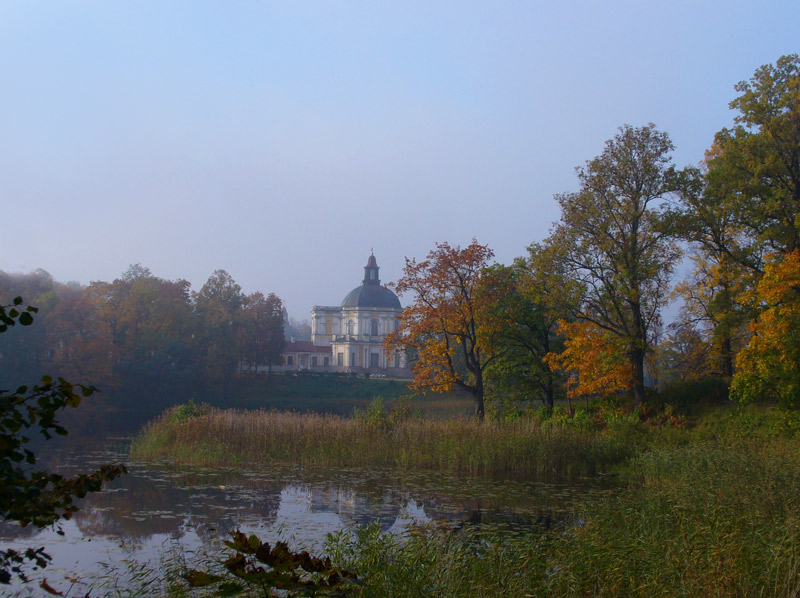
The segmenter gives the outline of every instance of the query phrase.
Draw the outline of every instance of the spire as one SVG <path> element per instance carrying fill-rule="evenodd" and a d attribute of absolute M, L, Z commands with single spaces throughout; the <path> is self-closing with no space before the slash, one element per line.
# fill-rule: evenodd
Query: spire
<path fill-rule="evenodd" d="M 376 285 L 380 285 L 379 270 L 374 254 L 370 254 L 367 264 L 364 269 L 364 277 L 363 284 Z"/>

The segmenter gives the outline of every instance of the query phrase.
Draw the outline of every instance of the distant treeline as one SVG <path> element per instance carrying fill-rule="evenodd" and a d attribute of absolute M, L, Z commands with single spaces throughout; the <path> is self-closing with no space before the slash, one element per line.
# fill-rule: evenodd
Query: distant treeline
<path fill-rule="evenodd" d="M 272 293 L 243 294 L 241 288 L 225 270 L 216 270 L 198 292 L 192 291 L 187 280 L 167 280 L 154 276 L 149 269 L 136 263 L 113 282 L 94 281 L 87 287 L 56 282 L 50 274 L 42 270 L 23 275 L 0 272 L 0 302 L 6 306 L 17 296 L 24 297 L 25 304 L 39 307 L 33 327 L 14 327 L 0 337 L 0 387 L 8 388 L 34 381 L 44 373 L 65 378 L 72 382 L 95 385 L 121 402 L 144 407 L 158 407 L 170 395 L 173 402 L 180 402 L 192 397 L 226 399 L 234 373 L 253 364 L 278 364 L 285 344 L 284 329 L 285 312 L 281 299 Z"/>

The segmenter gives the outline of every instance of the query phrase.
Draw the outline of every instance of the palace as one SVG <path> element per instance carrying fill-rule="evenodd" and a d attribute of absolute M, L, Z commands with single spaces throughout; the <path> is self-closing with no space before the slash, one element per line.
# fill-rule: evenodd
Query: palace
<path fill-rule="evenodd" d="M 285 349 L 282 369 L 380 374 L 403 377 L 409 376 L 404 352 L 398 351 L 387 354 L 384 345 L 385 336 L 397 328 L 402 308 L 398 297 L 380 282 L 378 265 L 374 255 L 370 255 L 364 270 L 364 276 L 361 285 L 349 292 L 339 306 L 325 306 L 315 305 L 312 310 L 312 341 L 288 341 Z"/>

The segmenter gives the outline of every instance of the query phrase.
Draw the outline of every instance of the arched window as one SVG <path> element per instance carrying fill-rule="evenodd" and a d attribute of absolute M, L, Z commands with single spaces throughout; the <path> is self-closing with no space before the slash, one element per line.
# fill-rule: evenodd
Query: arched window
<path fill-rule="evenodd" d="M 349 320 L 347 326 L 348 333 L 349 335 L 353 335 L 354 333 L 354 327 L 355 323 L 351 320 Z"/>
<path fill-rule="evenodd" d="M 372 319 L 370 323 L 370 333 L 372 336 L 376 336 L 379 334 L 378 329 L 378 320 L 376 319 Z"/>

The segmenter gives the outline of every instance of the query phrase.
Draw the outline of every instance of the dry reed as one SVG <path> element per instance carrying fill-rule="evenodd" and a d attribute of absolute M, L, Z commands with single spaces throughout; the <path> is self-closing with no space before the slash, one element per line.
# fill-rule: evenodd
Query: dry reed
<path fill-rule="evenodd" d="M 211 409 L 198 416 L 179 418 L 171 410 L 147 426 L 132 444 L 131 455 L 136 460 L 155 460 L 166 459 L 189 466 L 228 465 L 252 465 L 280 463 L 443 470 L 486 475 L 537 475 L 579 473 L 590 473 L 619 462 L 630 454 L 630 447 L 621 442 L 610 442 L 608 437 L 596 432 L 540 426 L 534 419 L 505 423 L 483 423 L 470 419 L 430 420 L 414 419 L 392 422 L 386 420 L 372 421 L 365 418 L 259 410 L 249 411 Z"/>

